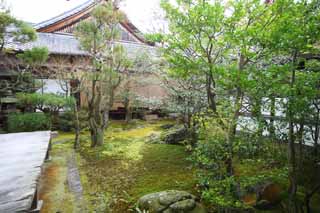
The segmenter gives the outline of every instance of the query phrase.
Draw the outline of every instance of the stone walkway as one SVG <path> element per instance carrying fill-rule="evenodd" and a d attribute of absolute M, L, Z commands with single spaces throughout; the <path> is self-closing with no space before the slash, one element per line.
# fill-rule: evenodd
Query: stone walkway
<path fill-rule="evenodd" d="M 80 178 L 80 174 L 77 166 L 76 157 L 74 150 L 73 149 L 69 157 L 68 155 L 67 166 L 67 181 L 69 190 L 73 193 L 75 201 L 76 201 L 77 207 L 76 207 L 80 212 L 84 212 L 85 210 L 84 202 L 83 197 L 83 190 Z"/>

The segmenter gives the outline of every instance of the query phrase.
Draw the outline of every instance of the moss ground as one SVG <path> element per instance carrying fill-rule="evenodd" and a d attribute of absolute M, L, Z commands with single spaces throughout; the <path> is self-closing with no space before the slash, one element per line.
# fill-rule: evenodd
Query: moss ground
<path fill-rule="evenodd" d="M 113 212 L 117 213 L 134 212 L 135 208 L 135 204 L 139 197 L 149 193 L 170 189 L 185 190 L 197 195 L 197 189 L 196 170 L 187 159 L 191 153 L 186 152 L 184 147 L 172 145 L 148 143 L 150 135 L 156 134 L 159 135 L 163 131 L 160 126 L 171 121 L 159 121 L 154 123 L 140 122 L 127 125 L 122 122 L 113 122 L 105 135 L 105 142 L 104 146 L 94 149 L 90 148 L 90 141 L 88 133 L 83 133 L 81 139 L 81 149 L 77 155 L 78 167 L 80 172 L 84 198 L 82 206 L 85 206 L 86 212 Z M 80 205 L 75 201 L 72 193 L 68 190 L 67 179 L 67 160 L 72 152 L 73 133 L 60 133 L 58 138 L 54 139 L 51 154 L 51 161 L 46 164 L 44 171 L 44 176 L 41 182 L 40 199 L 44 200 L 44 204 L 42 212 L 46 213 L 59 212 L 82 212 L 76 207 Z M 236 176 L 250 176 L 275 170 L 276 168 L 270 166 L 268 162 L 256 160 L 245 161 L 235 160 L 235 172 Z M 312 200 L 311 203 L 314 212 L 320 212 L 320 197 L 317 193 Z M 279 212 L 276 210 L 271 211 L 258 211 L 256 212 L 272 213 Z M 255 199 L 255 196 L 248 198 L 247 203 Z M 287 188 L 287 182 L 282 184 Z"/>
<path fill-rule="evenodd" d="M 148 193 L 160 191 L 168 189 L 177 189 L 195 192 L 196 181 L 195 176 L 195 171 L 187 160 L 188 154 L 182 146 L 178 146 L 161 144 L 151 144 L 147 143 L 148 139 L 151 134 L 158 134 L 162 131 L 159 127 L 163 124 L 168 123 L 168 121 L 163 121 L 154 123 L 140 122 L 134 125 L 126 125 L 120 122 L 114 122 L 108 130 L 105 138 L 106 142 L 103 147 L 95 149 L 90 149 L 88 142 L 82 146 L 80 157 L 80 167 L 82 180 L 85 190 L 85 196 L 88 201 L 89 209 L 93 211 L 122 212 L 129 212 L 135 208 L 135 204 L 138 198 Z"/>
<path fill-rule="evenodd" d="M 73 196 L 69 191 L 67 185 L 67 157 L 70 153 L 72 147 L 70 143 L 62 144 L 55 144 L 56 142 L 60 142 L 64 140 L 71 140 L 70 135 L 64 135 L 60 136 L 58 140 L 54 139 L 52 149 L 50 152 L 51 160 L 44 165 L 42 178 L 40 184 L 39 198 L 45 202 L 41 210 L 42 213 L 63 212 L 75 212 Z"/>
<path fill-rule="evenodd" d="M 171 189 L 185 190 L 197 194 L 196 185 L 195 170 L 187 159 L 189 155 L 182 146 L 148 143 L 149 136 L 153 134 L 160 134 L 163 130 L 159 127 L 171 121 L 158 121 L 154 123 L 140 122 L 127 125 L 122 122 L 114 122 L 111 124 L 105 135 L 105 143 L 103 147 L 94 149 L 90 148 L 89 136 L 86 132 L 81 138 L 82 147 L 80 151 L 77 155 L 77 159 L 84 191 L 84 204 L 89 212 L 132 212 L 135 208 L 135 204 L 138 198 L 148 193 Z M 45 183 L 40 197 L 45 201 L 44 212 L 78 212 L 75 206 L 72 194 L 68 191 L 66 183 L 66 160 L 72 147 L 73 134 L 69 133 L 62 133 L 54 141 L 52 152 L 52 160 L 47 164 L 43 180 Z"/>

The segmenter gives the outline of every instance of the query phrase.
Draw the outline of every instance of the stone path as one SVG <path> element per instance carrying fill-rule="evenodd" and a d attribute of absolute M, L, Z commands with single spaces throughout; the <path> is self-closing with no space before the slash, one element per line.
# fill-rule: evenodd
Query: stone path
<path fill-rule="evenodd" d="M 80 178 L 80 174 L 77 166 L 75 153 L 73 150 L 71 154 L 68 158 L 67 165 L 68 168 L 67 173 L 67 181 L 69 189 L 74 195 L 75 200 L 79 207 L 82 209 L 83 207 L 82 202 L 83 204 L 83 190 Z"/>
<path fill-rule="evenodd" d="M 80 175 L 77 164 L 75 151 L 71 148 L 66 154 L 65 159 L 66 157 L 67 171 L 67 175 L 66 180 L 68 188 L 68 190 L 72 193 L 76 206 L 74 206 L 74 212 L 87 212 L 86 209 L 84 202 L 83 193 L 83 188 L 81 182 Z M 70 139 L 66 139 L 64 140 L 60 140 L 55 142 L 54 144 L 62 144 L 67 142 L 71 140 Z"/>

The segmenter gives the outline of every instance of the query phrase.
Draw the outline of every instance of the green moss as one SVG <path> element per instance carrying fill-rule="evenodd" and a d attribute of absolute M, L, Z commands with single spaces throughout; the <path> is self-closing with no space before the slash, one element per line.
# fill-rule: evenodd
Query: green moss
<path fill-rule="evenodd" d="M 195 169 L 192 168 L 190 162 L 186 160 L 188 153 L 185 152 L 184 147 L 180 146 L 160 144 L 151 144 L 145 146 L 143 150 L 143 161 L 140 166 L 144 168 L 141 172 L 135 183 L 131 188 L 130 193 L 133 197 L 137 199 L 142 196 L 148 193 L 156 192 L 170 189 L 183 190 L 189 191 L 195 193 L 196 180 L 195 179 Z"/>
<path fill-rule="evenodd" d="M 70 154 L 70 150 L 72 146 L 70 142 L 56 144 L 66 139 L 63 135 L 53 139 L 52 148 L 50 152 L 51 160 L 45 164 L 41 181 L 40 188 L 40 199 L 44 201 L 44 205 L 41 211 L 45 213 L 58 212 L 72 212 L 76 211 L 76 204 L 74 200 L 73 195 L 68 189 L 67 182 L 67 159 Z"/>
<path fill-rule="evenodd" d="M 89 211 L 97 211 L 97 208 L 104 208 L 113 212 L 127 212 L 129 208 L 133 208 L 138 198 L 148 193 L 169 189 L 177 189 L 195 192 L 196 181 L 194 176 L 195 172 L 186 159 L 188 155 L 182 146 L 177 146 L 161 144 L 150 144 L 146 142 L 151 134 L 158 134 L 162 131 L 160 126 L 170 122 L 166 121 L 151 123 L 138 121 L 134 124 L 125 124 L 121 122 L 113 122 L 106 133 L 104 146 L 94 149 L 90 149 L 89 137 L 83 137 L 83 146 L 79 160 L 81 175 L 81 179 L 85 193 L 85 197 L 89 206 Z"/>
<path fill-rule="evenodd" d="M 105 135 L 105 142 L 103 146 L 93 149 L 90 146 L 90 138 L 88 132 L 82 132 L 81 137 L 81 149 L 77 157 L 81 180 L 84 192 L 84 200 L 82 205 L 85 205 L 88 212 L 103 212 L 107 211 L 118 212 L 125 212 L 134 207 L 135 203 L 139 197 L 149 193 L 170 189 L 185 190 L 196 194 L 196 188 L 195 169 L 191 168 L 191 163 L 186 159 L 189 154 L 185 152 L 184 147 L 171 145 L 145 143 L 148 141 L 151 134 L 160 134 L 163 130 L 159 127 L 173 121 L 159 121 L 151 123 L 143 121 L 138 121 L 128 124 L 118 122 L 112 122 Z M 50 204 L 45 212 L 74 212 L 77 205 L 74 202 L 72 194 L 68 190 L 66 184 L 67 159 L 73 149 L 74 133 L 59 132 L 59 136 L 51 141 L 53 145 L 51 150 L 52 162 L 58 169 L 54 176 L 51 175 L 44 177 L 54 183 L 46 195 L 45 201 Z"/>

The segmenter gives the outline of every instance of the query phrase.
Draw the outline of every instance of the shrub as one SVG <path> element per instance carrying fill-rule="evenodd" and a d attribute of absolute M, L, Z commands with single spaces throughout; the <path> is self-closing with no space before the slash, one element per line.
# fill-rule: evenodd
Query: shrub
<path fill-rule="evenodd" d="M 42 113 L 27 113 L 23 114 L 17 113 L 13 113 L 15 114 L 9 114 L 8 117 L 8 131 L 11 132 L 28 132 L 33 131 L 46 130 L 50 129 L 51 125 L 50 118 L 44 114 Z"/>
<path fill-rule="evenodd" d="M 59 114 L 59 117 L 58 122 L 54 128 L 65 132 L 69 132 L 73 130 L 74 130 L 75 126 L 74 116 L 75 116 L 74 112 L 70 111 L 66 111 Z M 89 126 L 88 121 L 88 116 L 86 111 L 82 110 L 78 112 L 79 121 L 80 125 L 80 129 L 82 130 L 88 127 Z"/>
<path fill-rule="evenodd" d="M 43 112 L 48 112 L 52 114 L 59 112 L 62 108 L 63 109 L 73 108 L 75 99 L 72 97 L 66 97 L 54 94 L 50 94 L 28 93 L 18 93 L 17 95 L 18 103 L 19 107 L 23 108 L 28 107 L 39 110 Z"/>
<path fill-rule="evenodd" d="M 54 129 L 60 130 L 65 132 L 69 132 L 73 130 L 74 126 L 74 113 L 70 111 L 65 111 L 67 112 L 59 113 L 58 123 L 56 124 L 54 124 Z"/>

